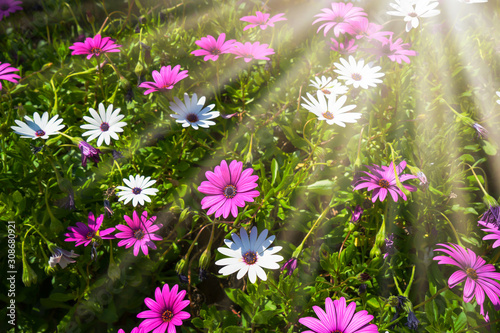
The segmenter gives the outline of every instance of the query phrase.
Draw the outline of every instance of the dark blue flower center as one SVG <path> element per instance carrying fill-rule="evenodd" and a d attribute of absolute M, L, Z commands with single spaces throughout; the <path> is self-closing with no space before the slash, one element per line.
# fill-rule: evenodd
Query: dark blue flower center
<path fill-rule="evenodd" d="M 92 47 L 94 48 L 91 48 L 90 52 L 95 55 L 98 56 L 99 56 L 102 51 L 102 49 L 97 47 Z"/>
<path fill-rule="evenodd" d="M 89 240 L 90 240 L 94 237 L 95 233 L 91 231 L 92 232 L 88 232 L 86 236 L 86 239 Z"/>
<path fill-rule="evenodd" d="M 39 129 L 41 130 L 37 130 L 35 133 L 36 136 L 39 137 L 44 136 L 46 134 L 43 130 Z"/>
<path fill-rule="evenodd" d="M 235 186 L 233 185 L 226 185 L 228 186 L 224 187 L 223 194 L 225 197 L 229 199 L 234 197 L 236 195 L 237 191 Z"/>
<path fill-rule="evenodd" d="M 327 111 L 321 115 L 323 116 L 323 117 L 329 120 L 330 120 L 334 119 L 334 115 L 329 111 Z"/>
<path fill-rule="evenodd" d="M 248 265 L 252 265 L 256 263 L 257 261 L 257 253 L 253 251 L 249 251 L 244 254 L 243 253 L 243 258 L 244 262 Z"/>
<path fill-rule="evenodd" d="M 106 132 L 104 131 L 108 131 L 110 126 L 109 125 L 108 123 L 104 122 L 100 125 L 100 127 L 101 131 Z"/>
<path fill-rule="evenodd" d="M 140 194 L 142 191 L 142 189 L 137 187 L 136 187 L 132 189 L 132 193 L 136 195 Z"/>
<path fill-rule="evenodd" d="M 473 268 L 467 268 L 466 272 L 467 276 L 474 280 L 477 280 L 478 278 L 478 276 L 476 272 Z"/>
<path fill-rule="evenodd" d="M 221 54 L 221 52 L 219 48 L 215 47 L 216 48 L 211 49 L 210 53 L 213 55 L 217 55 Z"/>
<path fill-rule="evenodd" d="M 362 77 L 359 73 L 353 73 L 351 76 L 353 80 L 358 81 L 359 81 L 363 78 Z"/>
<path fill-rule="evenodd" d="M 170 322 L 173 318 L 173 312 L 170 310 L 166 310 L 162 313 L 161 317 L 164 323 L 165 322 Z"/>
<path fill-rule="evenodd" d="M 135 239 L 139 240 L 143 239 L 145 235 L 143 230 L 141 229 L 136 229 L 138 230 L 134 230 L 133 234 Z"/>
<path fill-rule="evenodd" d="M 378 183 L 379 186 L 385 189 L 389 188 L 390 187 L 390 183 L 386 180 L 384 179 L 380 179 Z"/>
<path fill-rule="evenodd" d="M 189 122 L 194 123 L 198 121 L 199 119 L 197 115 L 192 113 L 191 113 L 187 115 L 186 118 Z"/>

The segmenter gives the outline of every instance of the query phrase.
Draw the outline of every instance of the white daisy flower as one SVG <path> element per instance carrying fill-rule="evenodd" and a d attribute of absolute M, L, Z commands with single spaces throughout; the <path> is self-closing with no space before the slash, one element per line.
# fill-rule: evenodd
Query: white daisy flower
<path fill-rule="evenodd" d="M 120 122 L 125 116 L 119 114 L 120 108 L 113 111 L 113 106 L 111 103 L 106 110 L 103 104 L 99 103 L 99 115 L 93 108 L 89 108 L 92 117 L 85 116 L 83 117 L 89 124 L 81 125 L 80 128 L 90 130 L 83 133 L 82 136 L 89 136 L 86 141 L 89 142 L 98 137 L 97 146 L 101 146 L 103 141 L 109 146 L 111 139 L 118 140 L 117 132 L 123 132 L 122 127 L 126 126 L 127 122 Z"/>
<path fill-rule="evenodd" d="M 500 91 L 497 91 L 496 93 L 499 98 L 500 96 Z M 500 99 L 496 101 L 498 102 L 496 103 L 500 104 Z"/>
<path fill-rule="evenodd" d="M 15 133 L 21 135 L 21 138 L 30 138 L 35 139 L 39 138 L 46 139 L 51 135 L 58 134 L 58 130 L 59 131 L 66 126 L 60 124 L 64 121 L 62 118 L 58 119 L 58 115 L 54 116 L 49 121 L 49 115 L 47 111 L 43 113 L 42 117 L 39 116 L 38 112 L 33 113 L 33 119 L 28 116 L 24 117 L 26 123 L 19 120 L 14 120 L 18 126 L 11 126 Z"/>
<path fill-rule="evenodd" d="M 310 80 L 311 84 L 309 84 L 318 90 L 316 91 L 321 91 L 325 94 L 342 95 L 347 93 L 348 92 L 348 88 L 340 83 L 336 79 L 334 80 L 330 77 L 326 78 L 325 76 L 322 76 L 321 79 L 319 77 L 315 77 L 315 82 L 314 80 Z"/>
<path fill-rule="evenodd" d="M 216 123 L 208 120 L 218 117 L 221 113 L 217 111 L 209 112 L 214 108 L 215 104 L 208 105 L 207 107 L 204 107 L 206 97 L 202 96 L 198 101 L 196 93 L 194 93 L 191 100 L 186 92 L 184 95 L 184 104 L 179 98 L 175 97 L 175 101 L 170 106 L 171 110 L 178 114 L 172 114 L 171 117 L 175 118 L 177 123 L 181 123 L 183 127 L 188 127 L 190 126 L 197 130 L 200 127 L 207 128 Z"/>
<path fill-rule="evenodd" d="M 388 11 L 387 14 L 395 16 L 403 16 L 406 23 L 406 31 L 409 32 L 413 28 L 417 28 L 419 25 L 419 18 L 424 17 L 431 17 L 440 14 L 440 10 L 434 9 L 438 6 L 439 2 L 432 0 L 421 0 L 417 1 L 403 0 L 395 0 L 396 4 L 392 3 L 388 4 L 396 11 Z"/>
<path fill-rule="evenodd" d="M 349 56 L 349 62 L 342 58 L 339 59 L 342 64 L 334 63 L 337 69 L 333 71 L 341 75 L 338 78 L 346 81 L 345 84 L 350 86 L 352 84 L 354 88 L 362 87 L 367 90 L 369 85 L 375 87 L 377 83 L 383 82 L 379 78 L 384 76 L 386 74 L 378 72 L 381 68 L 380 66 L 375 66 L 373 67 L 369 64 L 364 65 L 364 60 L 362 59 L 357 63 L 353 56 Z"/>
<path fill-rule="evenodd" d="M 464 3 L 470 4 L 477 3 L 486 3 L 489 1 L 487 0 L 459 0 L 459 2 Z"/>
<path fill-rule="evenodd" d="M 315 114 L 318 118 L 318 120 L 325 120 L 329 125 L 336 124 L 342 127 L 346 127 L 345 123 L 354 123 L 361 117 L 361 113 L 346 113 L 357 106 L 355 105 L 351 105 L 343 106 L 348 96 L 343 95 L 337 100 L 335 95 L 329 95 L 326 97 L 322 91 L 318 91 L 317 94 L 318 99 L 316 100 L 311 94 L 307 93 L 309 100 L 303 97 L 305 103 L 304 108 Z"/>
<path fill-rule="evenodd" d="M 118 201 L 125 200 L 124 204 L 126 204 L 132 200 L 132 203 L 134 207 L 139 203 L 144 206 L 144 201 L 151 202 L 151 200 L 147 195 L 155 195 L 159 190 L 155 188 L 150 188 L 150 186 L 157 182 L 155 180 L 151 180 L 151 177 L 146 177 L 138 175 L 134 177 L 129 175 L 129 179 L 124 178 L 123 181 L 127 186 L 117 186 L 118 190 L 119 189 L 123 191 L 116 193 L 119 197 Z"/>
<path fill-rule="evenodd" d="M 251 283 L 255 282 L 257 277 L 265 281 L 268 277 L 262 268 L 273 269 L 277 269 L 281 267 L 276 263 L 282 261 L 284 257 L 274 254 L 281 250 L 282 246 L 269 247 L 276 237 L 272 236 L 266 238 L 269 230 L 265 229 L 259 236 L 255 225 L 250 232 L 250 238 L 244 228 L 240 229 L 241 239 L 237 234 L 232 234 L 232 241 L 225 239 L 225 244 L 228 248 L 219 246 L 218 251 L 223 254 L 230 257 L 219 260 L 215 262 L 216 265 L 225 266 L 219 270 L 219 274 L 228 275 L 238 271 L 237 279 L 241 279 L 248 271 L 248 276 Z"/>

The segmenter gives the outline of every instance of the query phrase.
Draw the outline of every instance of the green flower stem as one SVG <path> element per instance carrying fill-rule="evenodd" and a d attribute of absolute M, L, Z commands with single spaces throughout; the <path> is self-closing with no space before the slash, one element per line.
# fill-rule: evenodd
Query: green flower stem
<path fill-rule="evenodd" d="M 413 307 L 413 309 L 416 309 L 420 307 L 425 305 L 427 303 L 431 301 L 435 298 L 440 294 L 450 289 L 449 286 L 447 286 L 439 290 L 433 295 L 424 301 Z"/>
<path fill-rule="evenodd" d="M 450 226 L 455 236 L 458 245 L 462 246 L 462 245 L 457 232 L 450 220 L 447 218 L 448 217 L 441 212 L 436 210 L 434 210 L 443 216 L 446 220 Z"/>
<path fill-rule="evenodd" d="M 469 166 L 469 168 L 473 174 L 476 180 L 484 195 L 484 197 L 485 203 L 486 203 L 490 206 L 498 205 L 498 202 L 494 198 L 490 196 L 482 185 L 477 176 L 474 170 L 474 167 L 466 163 L 467 166 Z"/>
<path fill-rule="evenodd" d="M 323 211 L 318 218 L 314 223 L 309 231 L 306 235 L 301 243 L 292 254 L 292 257 L 298 258 L 302 250 L 305 243 L 308 238 L 312 233 L 312 232 L 318 224 L 324 217 L 326 214 L 330 209 L 330 203 Z"/>

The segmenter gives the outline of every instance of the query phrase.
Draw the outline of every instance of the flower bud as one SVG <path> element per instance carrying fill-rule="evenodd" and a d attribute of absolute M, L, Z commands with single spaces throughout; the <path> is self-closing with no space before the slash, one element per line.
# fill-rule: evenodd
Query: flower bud
<path fill-rule="evenodd" d="M 27 259 L 23 256 L 23 269 L 22 280 L 25 286 L 29 287 L 30 286 L 37 283 L 37 276 L 36 272 L 32 269 L 28 263 Z"/>
<path fill-rule="evenodd" d="M 205 249 L 205 250 L 200 257 L 199 264 L 200 269 L 207 269 L 210 264 L 211 253 L 209 249 L 210 248 Z"/>
<path fill-rule="evenodd" d="M 95 21 L 95 17 L 93 15 L 90 11 L 87 11 L 86 14 L 87 21 L 91 24 L 93 24 Z"/>
<path fill-rule="evenodd" d="M 182 274 L 185 270 L 187 262 L 188 261 L 184 258 L 183 258 L 176 264 L 176 268 L 175 269 L 177 273 L 178 274 Z"/>
<path fill-rule="evenodd" d="M 143 75 L 144 71 L 144 69 L 143 65 L 139 62 L 138 62 L 135 67 L 134 72 L 137 76 L 139 78 Z"/>

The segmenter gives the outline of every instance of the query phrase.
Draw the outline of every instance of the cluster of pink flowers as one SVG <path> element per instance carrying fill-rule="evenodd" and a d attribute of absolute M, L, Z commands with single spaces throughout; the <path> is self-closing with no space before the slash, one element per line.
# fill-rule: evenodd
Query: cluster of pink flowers
<path fill-rule="evenodd" d="M 332 3 L 331 8 L 324 8 L 322 13 L 316 15 L 317 19 L 312 24 L 323 22 L 319 27 L 317 32 L 323 29 L 325 37 L 331 29 L 336 38 L 331 38 L 331 49 L 342 54 L 349 54 L 354 52 L 358 49 L 360 41 L 365 41 L 371 43 L 374 47 L 365 49 L 380 57 L 386 56 L 392 61 L 400 64 L 403 61 L 409 64 L 410 60 L 407 56 L 415 56 L 417 51 L 409 50 L 410 45 L 403 42 L 401 38 L 394 41 L 392 40 L 393 32 L 389 31 L 384 31 L 382 26 L 368 20 L 367 15 L 361 7 L 356 7 L 351 3 L 342 3 Z"/>
<path fill-rule="evenodd" d="M 212 60 L 216 62 L 221 54 L 232 54 L 236 55 L 235 59 L 239 58 L 243 58 L 245 62 L 249 62 L 253 60 L 271 60 L 268 56 L 275 53 L 273 49 L 269 48 L 269 44 L 262 44 L 258 41 L 253 43 L 249 42 L 242 43 L 232 39 L 225 41 L 226 36 L 224 32 L 216 39 L 210 35 L 203 37 L 195 42 L 201 49 L 193 51 L 190 53 L 196 56 L 204 56 L 204 61 Z M 246 16 L 239 19 L 242 21 L 252 23 L 244 27 L 243 31 L 259 26 L 264 31 L 268 26 L 273 27 L 275 22 L 286 20 L 283 12 L 272 17 L 268 13 L 264 13 L 257 11 L 255 16 Z"/>

